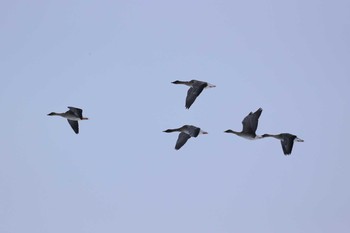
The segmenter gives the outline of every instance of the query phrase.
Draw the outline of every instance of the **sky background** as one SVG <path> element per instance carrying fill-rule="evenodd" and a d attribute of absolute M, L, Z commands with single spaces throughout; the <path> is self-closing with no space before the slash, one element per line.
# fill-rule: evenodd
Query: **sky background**
<path fill-rule="evenodd" d="M 22 1 L 0 1 L 0 112 L 1 116 L 0 145 L 0 233 L 93 233 L 98 232 L 149 233 L 242 233 L 259 232 L 310 233 L 349 232 L 350 226 L 349 150 L 350 88 L 350 1 L 292 0 L 206 1 Z M 305 143 L 295 143 L 291 156 L 284 156 L 279 141 L 272 138 L 254 141 L 223 133 L 225 129 L 241 130 L 243 117 L 256 109 L 263 107 L 257 134 L 290 132 L 305 140 Z M 215 84 L 216 88 L 203 91 L 189 110 L 185 109 L 186 86 L 170 84 L 175 80 L 192 80 L 203 80 Z M 174 149 L 178 134 L 164 134 L 163 129 L 180 127 L 185 124 L 197 125 L 210 134 L 190 139 L 178 152 Z M 65 112 L 68 106 L 81 107 L 89 121 L 80 122 L 80 134 L 76 135 L 64 118 L 46 116 L 50 112 Z"/>

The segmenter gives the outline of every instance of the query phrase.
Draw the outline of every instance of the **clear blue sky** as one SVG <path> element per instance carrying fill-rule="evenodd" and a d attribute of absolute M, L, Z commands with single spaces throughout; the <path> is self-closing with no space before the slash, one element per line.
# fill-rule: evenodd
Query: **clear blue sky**
<path fill-rule="evenodd" d="M 116 233 L 180 233 L 255 233 L 314 233 L 348 233 L 350 228 L 349 148 L 350 88 L 350 1 L 277 0 L 225 1 L 14 1 L 0 2 L 0 111 L 1 117 L 0 146 L 0 233 Z M 306 141 L 295 145 L 291 156 L 284 156 L 279 141 L 272 139 L 250 141 L 222 132 L 227 129 L 240 130 L 243 117 L 260 107 L 264 109 L 259 122 L 258 134 L 289 132 L 297 135 Z M 189 110 L 184 109 L 187 87 L 170 84 L 176 80 L 200 79 L 215 84 L 216 88 L 204 91 Z M 210 133 L 191 140 L 179 151 L 173 150 L 178 134 L 164 134 L 163 130 L 191 123 Z M 46 116 L 51 111 L 64 112 L 67 106 L 82 107 L 89 121 L 80 122 L 80 134 L 76 136 L 65 119 Z"/>

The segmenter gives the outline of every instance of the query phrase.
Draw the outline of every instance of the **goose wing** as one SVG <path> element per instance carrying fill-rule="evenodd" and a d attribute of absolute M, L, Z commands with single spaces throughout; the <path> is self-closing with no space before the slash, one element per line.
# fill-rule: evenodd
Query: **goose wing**
<path fill-rule="evenodd" d="M 251 126 L 252 129 L 255 134 L 256 131 L 258 126 L 258 122 L 261 114 L 262 112 L 262 108 L 259 108 L 256 112 L 252 114 L 250 118 Z"/>
<path fill-rule="evenodd" d="M 70 111 L 76 115 L 77 117 L 82 118 L 82 112 L 83 110 L 79 108 L 72 107 L 68 107 Z"/>
<path fill-rule="evenodd" d="M 243 132 L 250 133 L 254 133 L 254 135 L 256 131 L 258 126 L 258 121 L 260 116 L 262 112 L 262 108 L 260 108 L 255 112 L 253 113 L 251 112 L 246 116 L 242 122 L 243 126 Z"/>
<path fill-rule="evenodd" d="M 190 137 L 191 139 L 191 136 L 186 133 L 181 132 L 178 137 L 175 147 L 176 150 L 178 150 L 187 142 Z"/>
<path fill-rule="evenodd" d="M 196 99 L 201 93 L 205 87 L 206 85 L 206 83 L 202 83 L 199 85 L 194 85 L 188 90 L 186 100 L 186 108 L 189 109 Z"/>
<path fill-rule="evenodd" d="M 76 134 L 80 133 L 79 132 L 79 128 L 78 121 L 71 120 L 67 119 L 68 122 Z"/>
<path fill-rule="evenodd" d="M 291 154 L 294 142 L 294 138 L 292 137 L 284 137 L 281 141 L 282 148 L 285 155 L 289 155 Z"/>
<path fill-rule="evenodd" d="M 254 131 L 252 125 L 252 121 L 253 113 L 251 112 L 243 119 L 242 124 L 243 124 L 243 128 L 242 132 L 247 133 L 253 133 Z"/>

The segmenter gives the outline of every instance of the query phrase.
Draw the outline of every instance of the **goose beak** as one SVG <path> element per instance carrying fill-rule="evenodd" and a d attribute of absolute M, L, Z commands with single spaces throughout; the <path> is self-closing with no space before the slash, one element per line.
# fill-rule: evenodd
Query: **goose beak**
<path fill-rule="evenodd" d="M 216 85 L 210 84 L 208 82 L 208 88 L 212 88 L 216 87 Z"/>
<path fill-rule="evenodd" d="M 208 132 L 203 131 L 202 134 L 208 134 Z"/>
<path fill-rule="evenodd" d="M 296 141 L 299 142 L 304 142 L 304 140 L 299 138 L 296 138 Z"/>

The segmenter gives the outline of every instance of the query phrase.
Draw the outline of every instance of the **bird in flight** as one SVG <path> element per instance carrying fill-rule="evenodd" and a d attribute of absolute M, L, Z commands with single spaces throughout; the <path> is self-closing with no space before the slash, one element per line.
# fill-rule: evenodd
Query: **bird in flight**
<path fill-rule="evenodd" d="M 67 119 L 68 121 L 68 122 L 76 134 L 80 133 L 79 132 L 79 126 L 78 121 L 81 120 L 88 120 L 88 118 L 82 116 L 82 109 L 73 107 L 69 107 L 68 106 L 69 110 L 63 113 L 58 113 L 52 112 L 47 115 L 50 116 L 60 116 Z"/>
<path fill-rule="evenodd" d="M 281 145 L 283 150 L 284 155 L 290 155 L 292 151 L 294 142 L 303 142 L 305 141 L 299 138 L 295 135 L 288 133 L 282 133 L 280 134 L 274 135 L 270 134 L 266 134 L 262 135 L 263 138 L 268 137 L 272 137 L 277 139 L 281 141 Z"/>
<path fill-rule="evenodd" d="M 189 109 L 196 99 L 201 93 L 205 88 L 211 88 L 216 87 L 215 85 L 205 82 L 196 80 L 186 81 L 181 81 L 177 80 L 171 83 L 176 84 L 181 84 L 185 85 L 190 86 L 190 87 L 187 93 L 185 108 Z"/>
<path fill-rule="evenodd" d="M 234 131 L 230 129 L 229 129 L 224 132 L 228 133 L 232 133 L 244 138 L 252 140 L 255 139 L 259 139 L 263 137 L 255 134 L 258 126 L 258 121 L 260 116 L 262 112 L 262 108 L 260 108 L 255 112 L 253 113 L 251 112 L 242 120 L 243 128 L 241 132 Z"/>
<path fill-rule="evenodd" d="M 173 132 L 180 132 L 175 147 L 176 150 L 178 150 L 187 142 L 189 138 L 194 137 L 196 137 L 201 134 L 209 134 L 200 128 L 192 125 L 185 125 L 181 127 L 174 129 L 168 129 L 162 132 L 170 133 Z"/>

